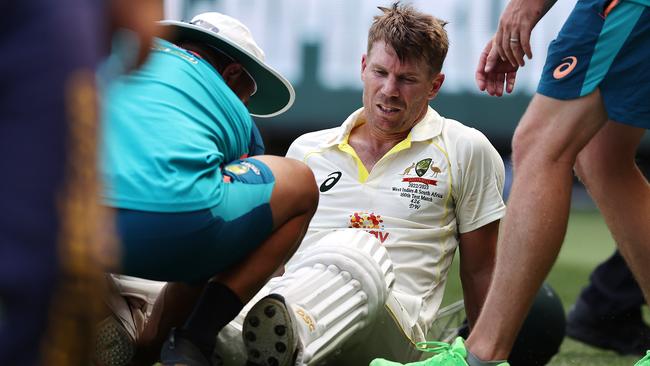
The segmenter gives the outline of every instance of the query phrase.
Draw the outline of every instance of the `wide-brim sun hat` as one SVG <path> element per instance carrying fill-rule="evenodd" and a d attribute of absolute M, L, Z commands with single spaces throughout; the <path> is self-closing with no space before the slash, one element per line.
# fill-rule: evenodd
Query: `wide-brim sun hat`
<path fill-rule="evenodd" d="M 216 12 L 208 12 L 197 15 L 189 22 L 170 20 L 165 20 L 158 22 L 162 25 L 171 29 L 164 38 L 171 42 L 184 41 L 193 41 L 206 44 L 218 49 L 242 65 L 255 81 L 257 89 L 250 99 L 247 106 L 250 113 L 257 117 L 271 117 L 279 115 L 289 109 L 295 100 L 295 92 L 290 82 L 275 70 L 265 63 L 265 57 L 264 53 L 254 40 L 249 29 L 238 20 L 226 15 Z"/>

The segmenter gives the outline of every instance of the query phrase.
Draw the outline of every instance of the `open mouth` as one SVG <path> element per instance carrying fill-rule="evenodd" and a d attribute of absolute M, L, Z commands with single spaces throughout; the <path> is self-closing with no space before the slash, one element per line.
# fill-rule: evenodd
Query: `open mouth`
<path fill-rule="evenodd" d="M 393 114 L 398 112 L 401 110 L 398 108 L 396 108 L 380 104 L 377 104 L 378 109 L 384 113 L 389 114 Z"/>

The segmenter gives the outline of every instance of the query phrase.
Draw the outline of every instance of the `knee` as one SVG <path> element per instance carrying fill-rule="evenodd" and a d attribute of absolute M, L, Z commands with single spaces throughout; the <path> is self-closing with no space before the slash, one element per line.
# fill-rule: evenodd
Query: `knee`
<path fill-rule="evenodd" d="M 310 211 L 315 212 L 319 199 L 319 194 L 314 175 L 311 169 L 304 163 L 297 161 L 292 161 L 293 166 L 291 176 L 293 190 L 294 190 L 296 199 L 301 206 Z"/>
<path fill-rule="evenodd" d="M 534 138 L 533 133 L 530 129 L 522 126 L 519 126 L 515 131 L 514 135 L 512 139 L 512 162 L 514 167 L 518 168 L 521 166 L 525 166 L 526 162 L 534 152 L 535 148 L 535 143 L 537 139 Z"/>
<path fill-rule="evenodd" d="M 576 160 L 574 168 L 575 174 L 588 189 L 593 189 L 599 184 L 606 184 L 611 185 L 612 181 L 618 179 L 623 180 L 635 174 L 637 167 L 633 157 L 622 156 L 618 156 L 615 151 L 605 151 L 587 148 L 580 152 Z"/>
<path fill-rule="evenodd" d="M 578 157 L 574 168 L 575 174 L 582 183 L 587 187 L 591 186 L 593 179 L 591 178 L 596 178 L 595 181 L 598 181 L 597 176 L 602 175 L 602 167 L 601 165 L 602 161 L 600 161 L 592 155 L 580 153 Z"/>

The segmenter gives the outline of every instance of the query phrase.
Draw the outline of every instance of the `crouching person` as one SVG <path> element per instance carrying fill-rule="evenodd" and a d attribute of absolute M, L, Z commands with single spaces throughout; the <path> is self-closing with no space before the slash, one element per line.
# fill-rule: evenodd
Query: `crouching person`
<path fill-rule="evenodd" d="M 162 348 L 161 357 L 163 365 L 211 365 L 216 333 L 240 312 L 241 308 L 288 259 L 301 241 L 317 205 L 318 193 L 312 172 L 305 164 L 291 159 L 264 155 L 245 157 L 254 153 L 255 128 L 249 113 L 262 117 L 280 114 L 290 107 L 295 96 L 290 83 L 264 62 L 264 55 L 245 26 L 235 19 L 218 13 L 203 13 L 189 23 L 172 21 L 161 22 L 172 31 L 167 39 L 156 39 L 149 60 L 142 68 L 116 81 L 107 92 L 103 140 L 104 202 L 115 210 L 117 231 L 122 245 L 122 266 L 117 271 L 123 274 L 159 281 L 168 281 L 186 296 L 177 302 L 192 302 L 190 317 L 176 316 L 176 323 L 167 319 L 165 324 L 176 325 Z M 102 328 L 111 337 L 98 337 L 98 362 L 113 365 L 130 362 L 135 349 L 134 341 L 141 333 L 130 334 L 119 324 Z M 152 338 L 145 341 L 155 345 L 166 326 L 153 325 Z M 165 308 L 170 296 L 158 296 L 153 308 Z"/>

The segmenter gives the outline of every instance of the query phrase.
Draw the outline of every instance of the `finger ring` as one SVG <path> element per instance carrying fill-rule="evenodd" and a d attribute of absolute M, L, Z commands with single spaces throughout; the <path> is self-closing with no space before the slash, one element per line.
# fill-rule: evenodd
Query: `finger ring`
<path fill-rule="evenodd" d="M 517 38 L 510 38 L 510 42 L 513 43 L 518 43 L 519 41 L 519 39 Z"/>

